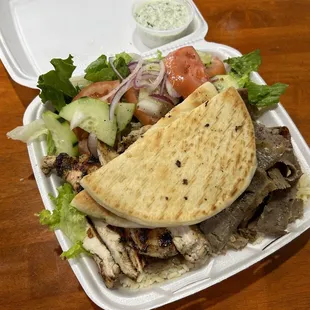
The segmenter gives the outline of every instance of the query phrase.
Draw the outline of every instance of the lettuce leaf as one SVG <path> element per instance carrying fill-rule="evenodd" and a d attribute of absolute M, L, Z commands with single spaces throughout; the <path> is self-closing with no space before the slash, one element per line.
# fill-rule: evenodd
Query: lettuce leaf
<path fill-rule="evenodd" d="M 274 105 L 278 103 L 281 95 L 283 94 L 288 86 L 287 84 L 280 83 L 276 83 L 270 86 L 266 85 L 259 85 L 254 83 L 250 81 L 246 85 L 246 86 L 248 90 L 248 95 L 249 103 L 258 107 L 266 107 Z"/>
<path fill-rule="evenodd" d="M 56 153 L 56 147 L 50 131 L 49 130 L 46 138 L 47 146 L 47 155 L 55 155 Z"/>
<path fill-rule="evenodd" d="M 130 64 L 128 63 L 131 62 L 132 58 L 128 53 L 124 52 L 120 53 L 115 55 L 115 60 L 118 60 L 123 59 L 126 65 Z M 115 66 L 115 63 L 114 64 Z"/>
<path fill-rule="evenodd" d="M 75 254 L 78 255 L 82 250 L 82 242 L 86 235 L 86 231 L 87 223 L 86 216 L 80 212 L 70 204 L 75 195 L 71 185 L 67 183 L 57 188 L 58 194 L 57 198 L 50 195 L 51 199 L 55 205 L 55 208 L 52 212 L 48 210 L 43 210 L 38 214 L 41 225 L 48 225 L 51 230 L 61 229 L 64 234 L 72 241 L 73 246 L 62 256 L 72 258 Z"/>
<path fill-rule="evenodd" d="M 69 249 L 68 250 L 63 252 L 60 256 L 63 259 L 67 259 L 74 258 L 83 253 L 90 255 L 91 255 L 83 246 L 82 242 L 80 241 L 78 241 Z"/>
<path fill-rule="evenodd" d="M 164 56 L 163 56 L 161 51 L 159 50 L 157 50 L 156 53 L 157 54 L 156 57 L 151 58 L 147 59 L 147 61 L 152 62 L 164 59 Z"/>
<path fill-rule="evenodd" d="M 44 74 L 39 76 L 37 87 L 41 89 L 40 97 L 43 103 L 50 101 L 56 110 L 60 111 L 66 104 L 71 102 L 73 97 L 77 94 L 77 90 L 72 84 L 69 79 L 71 78 L 72 74 L 76 67 L 73 64 L 73 58 L 71 54 L 67 59 L 52 59 L 51 63 L 55 69 Z"/>
<path fill-rule="evenodd" d="M 28 143 L 36 139 L 40 136 L 44 134 L 48 134 L 48 130 L 46 127 L 45 123 L 42 119 L 38 119 L 28 124 L 23 126 L 19 126 L 7 133 L 7 137 L 14 140 L 19 140 L 23 142 Z"/>
<path fill-rule="evenodd" d="M 101 55 L 85 69 L 85 73 L 86 73 L 84 77 L 85 79 L 93 82 L 117 80 L 119 78 L 113 70 L 105 55 Z M 128 67 L 128 63 L 133 59 L 130 55 L 124 52 L 120 53 L 121 54 L 116 54 L 113 63 L 115 67 L 124 79 L 130 74 Z"/>
<path fill-rule="evenodd" d="M 261 64 L 261 58 L 259 49 L 248 54 L 238 57 L 230 58 L 223 61 L 229 64 L 231 68 L 229 75 L 233 77 L 237 81 L 239 88 L 246 87 L 248 91 L 248 95 L 249 103 L 258 107 L 266 107 L 271 106 L 278 103 L 281 95 L 284 93 L 288 85 L 280 83 L 275 84 L 270 86 L 266 85 L 260 85 L 253 83 L 250 79 L 250 73 L 253 71 L 258 71 L 258 69 Z"/>
<path fill-rule="evenodd" d="M 260 50 L 256 50 L 252 52 L 239 57 L 237 57 L 229 58 L 223 61 L 228 64 L 229 64 L 231 68 L 231 72 L 240 76 L 241 77 L 245 75 L 249 75 L 252 71 L 258 71 L 259 66 L 261 65 L 261 61 Z"/>

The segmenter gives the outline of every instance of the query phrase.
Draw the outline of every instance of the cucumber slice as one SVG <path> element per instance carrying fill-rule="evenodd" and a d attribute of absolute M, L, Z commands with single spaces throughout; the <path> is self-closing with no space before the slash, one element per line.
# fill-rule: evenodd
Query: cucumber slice
<path fill-rule="evenodd" d="M 109 120 L 109 105 L 101 100 L 90 98 L 81 98 L 63 107 L 59 114 L 62 117 L 70 122 L 74 119 L 78 118 L 79 122 L 78 127 L 79 127 L 90 133 L 94 133 L 98 139 L 104 142 L 110 146 L 114 146 L 117 130 L 117 126 L 115 117 L 113 121 Z"/>
<path fill-rule="evenodd" d="M 214 85 L 219 92 L 222 92 L 230 87 L 233 87 L 237 89 L 239 88 L 237 81 L 230 75 L 217 75 L 212 79 L 218 79 L 214 82 L 213 83 Z"/>
<path fill-rule="evenodd" d="M 136 106 L 134 103 L 120 103 L 117 105 L 116 112 L 116 119 L 119 132 L 120 131 L 124 130 L 128 124 L 132 119 Z"/>
<path fill-rule="evenodd" d="M 71 156 L 78 156 L 78 140 L 74 133 L 71 130 L 68 122 L 64 119 L 58 115 L 50 111 L 47 111 L 42 114 L 42 118 L 51 134 L 56 148 L 56 155 L 60 153 L 66 153 Z"/>

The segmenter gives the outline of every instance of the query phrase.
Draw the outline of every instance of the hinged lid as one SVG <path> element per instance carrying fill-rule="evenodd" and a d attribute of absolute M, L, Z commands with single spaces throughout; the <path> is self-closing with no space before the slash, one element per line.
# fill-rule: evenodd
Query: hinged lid
<path fill-rule="evenodd" d="M 51 1 L 41 0 L 0 0 L 0 56 L 3 63 L 12 78 L 18 83 L 35 89 L 39 75 L 51 69 L 50 60 L 57 57 L 65 58 L 71 53 L 74 57 L 74 62 L 77 67 L 75 74 L 82 74 L 84 68 L 101 54 L 114 54 L 123 51 L 141 53 L 152 52 L 140 40 L 135 30 L 135 22 L 131 13 L 134 0 L 104 0 L 94 0 L 90 1 L 80 0 L 55 0 Z M 188 30 L 188 34 L 180 39 L 159 48 L 160 49 L 169 46 L 175 46 L 203 39 L 208 31 L 208 26 L 194 3 L 195 17 Z"/>

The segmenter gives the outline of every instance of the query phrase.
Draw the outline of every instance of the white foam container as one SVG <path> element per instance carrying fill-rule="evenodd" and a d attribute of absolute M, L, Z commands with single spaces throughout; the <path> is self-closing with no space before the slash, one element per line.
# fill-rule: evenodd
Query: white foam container
<path fill-rule="evenodd" d="M 52 1 L 38 0 L 0 0 L 0 52 L 1 59 L 12 78 L 17 82 L 28 87 L 35 87 L 38 75 L 50 69 L 49 60 L 55 57 L 67 57 L 69 53 L 74 55 L 77 66 L 76 74 L 81 74 L 86 65 L 103 53 L 110 54 L 123 51 L 143 53 L 144 56 L 155 55 L 155 51 L 149 51 L 139 40 L 134 30 L 135 24 L 130 14 L 133 1 L 114 0 L 110 1 L 92 0 L 91 5 L 83 0 Z M 185 297 L 207 288 L 245 269 L 273 253 L 294 239 L 310 227 L 310 212 L 308 203 L 305 208 L 304 217 L 289 226 L 288 234 L 277 240 L 266 238 L 259 244 L 249 245 L 240 252 L 228 251 L 226 255 L 213 258 L 208 265 L 188 273 L 179 278 L 162 283 L 151 288 L 137 291 L 129 291 L 124 289 L 110 290 L 106 288 L 95 264 L 91 258 L 84 256 L 80 258 L 69 260 L 71 267 L 87 295 L 99 306 L 107 310 L 130 309 L 152 309 Z M 181 46 L 192 44 L 197 49 L 211 52 L 222 59 L 241 55 L 238 51 L 228 46 L 204 41 L 208 27 L 196 7 L 196 14 L 189 35 L 159 49 L 165 54 Z M 305 173 L 310 174 L 310 155 L 309 148 L 291 119 L 280 103 L 277 108 L 266 113 L 260 120 L 268 126 L 287 126 L 291 133 L 295 152 Z M 55 175 L 46 178 L 40 170 L 40 160 L 46 153 L 46 141 L 35 141 L 28 145 L 29 156 L 40 193 L 46 209 L 53 210 L 53 205 L 48 197 L 48 193 L 56 194 L 56 188 L 61 182 Z M 23 122 L 27 124 L 40 117 L 45 108 L 37 96 L 30 104 L 25 112 Z M 70 242 L 60 230 L 55 233 L 63 250 L 70 248 Z M 252 77 L 254 82 L 264 84 L 263 80 L 256 72 Z M 98 23 L 102 20 L 102 26 L 98 28 Z"/>

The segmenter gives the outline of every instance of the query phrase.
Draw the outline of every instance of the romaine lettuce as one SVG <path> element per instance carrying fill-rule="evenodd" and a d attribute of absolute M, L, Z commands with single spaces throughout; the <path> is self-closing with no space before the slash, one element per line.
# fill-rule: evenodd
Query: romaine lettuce
<path fill-rule="evenodd" d="M 248 95 L 249 103 L 258 107 L 264 107 L 271 106 L 278 103 L 280 98 L 280 95 L 283 94 L 288 86 L 287 84 L 280 83 L 276 83 L 270 86 L 266 85 L 259 85 L 254 83 L 250 81 L 250 82 L 247 83 Z"/>
<path fill-rule="evenodd" d="M 56 110 L 60 111 L 63 106 L 72 101 L 72 98 L 77 94 L 77 90 L 72 84 L 69 79 L 71 78 L 72 74 L 76 67 L 73 64 L 73 58 L 70 54 L 67 59 L 52 59 L 51 63 L 55 69 L 44 74 L 39 76 L 37 87 L 41 89 L 40 97 L 43 103 L 50 101 L 53 105 Z"/>
<path fill-rule="evenodd" d="M 119 78 L 113 70 L 105 55 L 102 55 L 94 61 L 85 69 L 85 73 L 86 73 L 84 77 L 85 79 L 93 82 L 104 81 L 116 80 Z M 113 64 L 122 77 L 125 78 L 130 74 L 128 67 L 128 63 L 133 59 L 128 53 L 123 52 L 119 54 L 116 54 L 114 59 Z"/>
<path fill-rule="evenodd" d="M 82 252 L 82 243 L 86 235 L 86 231 L 87 223 L 86 216 L 80 212 L 70 204 L 75 195 L 72 188 L 70 184 L 66 183 L 65 184 L 57 188 L 58 194 L 57 198 L 50 195 L 51 199 L 55 205 L 55 209 L 51 212 L 48 210 L 43 210 L 38 214 L 40 223 L 44 225 L 48 225 L 51 230 L 61 229 L 64 234 L 72 241 L 73 245 L 63 256 L 71 258 L 78 254 Z"/>

